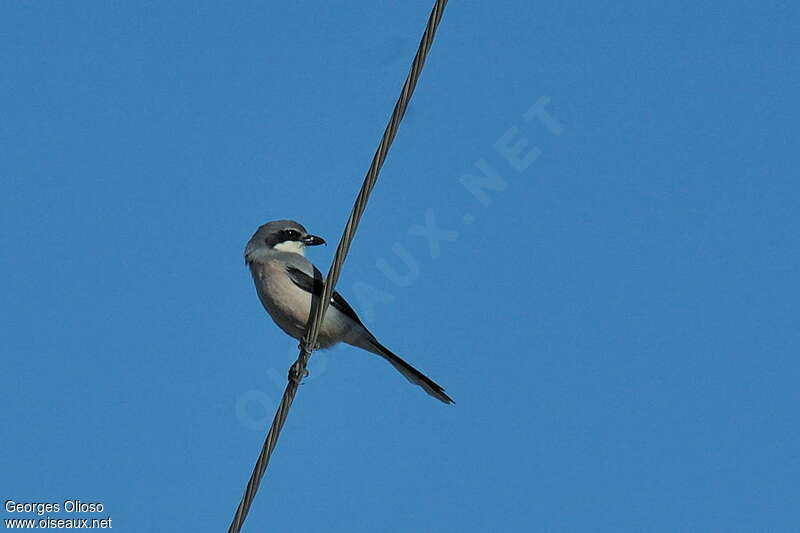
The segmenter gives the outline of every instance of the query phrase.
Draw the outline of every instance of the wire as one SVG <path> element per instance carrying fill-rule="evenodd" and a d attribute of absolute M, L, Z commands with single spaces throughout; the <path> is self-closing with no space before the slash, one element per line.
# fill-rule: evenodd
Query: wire
<path fill-rule="evenodd" d="M 428 20 L 427 25 L 411 67 L 391 116 L 364 180 L 339 243 L 331 266 L 324 284 L 323 294 L 312 303 L 311 316 L 306 334 L 301 344 L 298 358 L 289 370 L 288 383 L 242 498 L 228 531 L 230 533 L 239 533 L 251 506 L 270 459 L 302 378 L 307 374 L 306 368 L 311 355 L 316 346 L 320 326 L 325 313 L 330 303 L 333 292 L 368 200 L 414 91 L 443 13 L 448 0 L 436 0 Z"/>

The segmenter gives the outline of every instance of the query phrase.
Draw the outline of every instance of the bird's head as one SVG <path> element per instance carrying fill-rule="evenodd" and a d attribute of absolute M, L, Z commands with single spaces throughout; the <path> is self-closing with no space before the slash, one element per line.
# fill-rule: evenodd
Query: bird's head
<path fill-rule="evenodd" d="M 257 257 L 259 253 L 266 253 L 272 251 L 278 251 L 296 253 L 303 255 L 305 246 L 313 246 L 325 244 L 325 240 L 318 236 L 309 234 L 303 225 L 291 220 L 278 220 L 269 222 L 259 227 L 247 244 L 245 251 L 245 260 L 247 264 Z"/>

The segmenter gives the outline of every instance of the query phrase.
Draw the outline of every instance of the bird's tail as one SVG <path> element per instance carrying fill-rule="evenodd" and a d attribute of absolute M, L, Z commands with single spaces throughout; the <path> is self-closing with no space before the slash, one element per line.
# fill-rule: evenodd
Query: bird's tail
<path fill-rule="evenodd" d="M 443 388 L 414 367 L 382 345 L 370 334 L 367 338 L 359 336 L 358 340 L 352 344 L 382 357 L 391 364 L 410 382 L 421 387 L 430 395 L 446 404 L 452 404 L 456 403 L 445 392 Z"/>

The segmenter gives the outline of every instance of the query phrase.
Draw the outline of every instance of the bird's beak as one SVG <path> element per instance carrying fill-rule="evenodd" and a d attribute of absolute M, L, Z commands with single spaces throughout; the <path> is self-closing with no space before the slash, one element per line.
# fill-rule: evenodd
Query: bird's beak
<path fill-rule="evenodd" d="M 311 246 L 315 246 L 319 245 L 326 244 L 326 241 L 322 238 L 318 236 L 314 235 L 308 235 L 303 237 L 302 241 L 304 245 Z"/>

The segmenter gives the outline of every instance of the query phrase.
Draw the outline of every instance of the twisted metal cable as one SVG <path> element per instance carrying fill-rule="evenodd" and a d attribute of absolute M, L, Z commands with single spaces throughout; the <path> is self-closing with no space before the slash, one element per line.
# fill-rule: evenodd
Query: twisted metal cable
<path fill-rule="evenodd" d="M 445 7 L 448 0 L 437 0 L 433 8 L 412 65 L 393 112 L 360 190 L 338 246 L 324 286 L 324 290 L 320 303 L 321 309 L 315 314 L 305 337 L 306 352 L 305 363 L 313 350 L 324 314 L 328 307 L 343 264 L 373 188 L 406 110 L 416 85 Z M 299 360 L 304 358 L 302 354 Z"/>
<path fill-rule="evenodd" d="M 312 303 L 311 316 L 306 334 L 301 344 L 298 358 L 289 370 L 288 383 L 242 498 L 227 533 L 239 533 L 258 489 L 301 381 L 306 373 L 306 368 L 312 352 L 315 349 L 321 323 L 330 303 L 333 292 L 368 200 L 414 91 L 443 13 L 448 0 L 436 0 L 413 62 L 398 99 L 360 190 L 346 225 L 324 284 L 323 294 Z"/>

